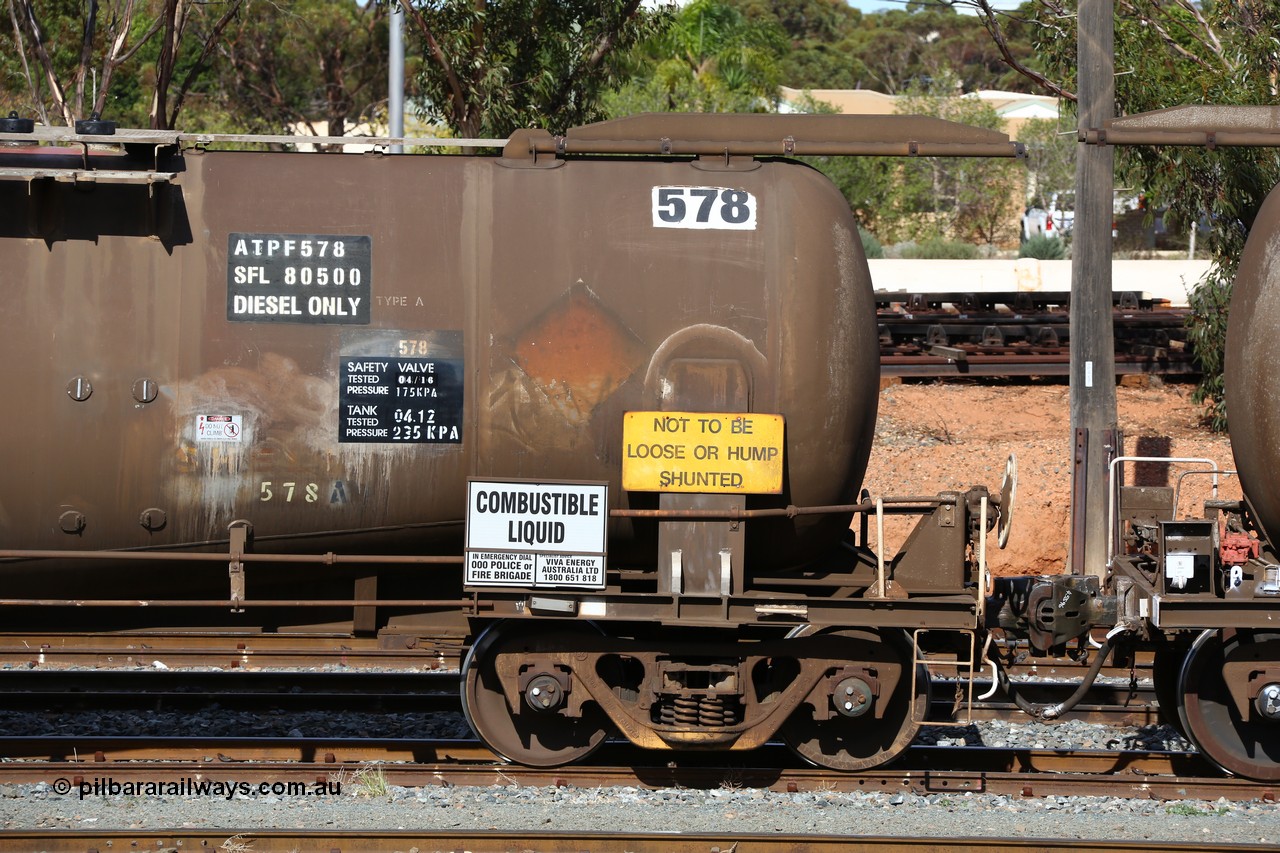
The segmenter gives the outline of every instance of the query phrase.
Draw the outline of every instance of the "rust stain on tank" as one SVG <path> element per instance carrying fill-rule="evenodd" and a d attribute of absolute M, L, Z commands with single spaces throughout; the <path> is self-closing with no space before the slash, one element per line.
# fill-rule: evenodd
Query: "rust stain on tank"
<path fill-rule="evenodd" d="M 281 458 L 294 462 L 308 447 L 324 447 L 336 432 L 336 391 L 322 380 L 301 373 L 293 360 L 275 353 L 264 353 L 256 368 L 232 367 L 215 368 L 176 386 L 172 411 L 179 450 L 178 473 L 186 475 L 171 482 L 169 499 L 189 513 L 199 514 L 205 531 L 217 530 L 236 509 L 254 496 L 250 476 L 255 460 Z M 200 442 L 194 432 L 200 414 L 231 415 L 242 417 L 243 434 L 234 442 Z"/>
<path fill-rule="evenodd" d="M 589 288 L 579 281 L 562 299 L 515 336 L 514 359 L 519 367 L 542 390 L 550 404 L 569 422 L 578 423 L 588 419 L 595 408 L 617 390 L 644 361 L 646 354 L 643 344 L 615 315 L 608 311 Z"/>

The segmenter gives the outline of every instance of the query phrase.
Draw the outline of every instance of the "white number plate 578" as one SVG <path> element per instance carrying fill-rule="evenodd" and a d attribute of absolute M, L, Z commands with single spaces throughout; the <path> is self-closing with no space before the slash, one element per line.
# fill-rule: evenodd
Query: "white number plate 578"
<path fill-rule="evenodd" d="M 659 228 L 736 230 L 756 230 L 756 197 L 750 193 L 739 189 L 719 187 L 683 186 L 654 186 L 652 192 L 653 226 Z"/>

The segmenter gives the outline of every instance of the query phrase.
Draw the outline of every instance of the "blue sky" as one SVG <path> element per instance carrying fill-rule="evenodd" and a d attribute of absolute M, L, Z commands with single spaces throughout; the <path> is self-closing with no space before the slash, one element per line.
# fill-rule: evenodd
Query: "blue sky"
<path fill-rule="evenodd" d="M 873 12 L 896 8 L 900 9 L 905 7 L 907 0 L 848 0 L 850 6 L 866 12 Z M 1020 4 L 1020 0 L 995 0 L 992 4 L 995 8 L 1004 9 L 1015 8 Z M 964 12 L 968 10 L 963 7 L 958 7 L 958 11 Z"/>
<path fill-rule="evenodd" d="M 904 4 L 891 2 L 891 0 L 849 0 L 849 5 L 866 12 L 872 12 L 892 8 L 901 8 Z"/>

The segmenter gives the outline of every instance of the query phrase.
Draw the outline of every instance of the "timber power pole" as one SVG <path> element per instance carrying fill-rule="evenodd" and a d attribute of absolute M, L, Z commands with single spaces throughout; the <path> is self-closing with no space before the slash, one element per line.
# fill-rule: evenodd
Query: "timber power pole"
<path fill-rule="evenodd" d="M 1119 455 L 1112 306 L 1112 247 L 1113 147 L 1081 144 L 1077 149 L 1076 182 L 1076 210 L 1073 229 L 1072 290 L 1070 305 L 1070 415 L 1074 444 L 1070 562 L 1072 572 L 1102 577 L 1106 575 L 1108 466 L 1112 456 Z M 1078 111 L 1080 128 L 1097 128 L 1114 116 L 1114 0 L 1080 0 L 1078 15 Z"/>

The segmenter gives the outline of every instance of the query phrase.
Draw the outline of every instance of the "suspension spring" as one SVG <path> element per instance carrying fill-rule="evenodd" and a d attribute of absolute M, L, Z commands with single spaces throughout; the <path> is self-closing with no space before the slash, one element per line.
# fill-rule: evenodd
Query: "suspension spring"
<path fill-rule="evenodd" d="M 661 719 L 664 724 L 688 727 L 699 725 L 698 716 L 699 700 L 695 697 L 681 696 L 675 696 L 661 706 Z"/>
<path fill-rule="evenodd" d="M 731 703 L 730 697 L 705 697 L 699 705 L 699 723 L 704 726 L 713 727 L 721 727 L 731 725 L 737 722 L 735 709 Z"/>
<path fill-rule="evenodd" d="M 733 725 L 738 721 L 738 715 L 732 697 L 705 697 L 675 696 L 660 704 L 659 718 L 662 724 L 689 728 L 696 727 L 721 727 Z"/>

